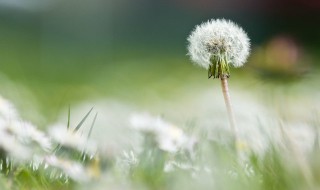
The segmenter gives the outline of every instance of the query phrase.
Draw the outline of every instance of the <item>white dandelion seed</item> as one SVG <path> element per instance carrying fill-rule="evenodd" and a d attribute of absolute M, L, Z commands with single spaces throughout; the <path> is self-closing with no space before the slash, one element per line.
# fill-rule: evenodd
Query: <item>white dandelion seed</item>
<path fill-rule="evenodd" d="M 188 54 L 193 62 L 198 65 L 206 69 L 209 69 L 217 65 L 213 65 L 213 61 L 222 60 L 220 61 L 226 62 L 226 73 L 222 73 L 229 75 L 229 71 L 228 65 L 231 65 L 235 67 L 241 67 L 246 61 L 250 51 L 250 44 L 249 39 L 247 35 L 242 28 L 237 25 L 231 21 L 223 19 L 213 19 L 199 25 L 193 30 L 188 39 L 189 44 L 188 47 Z M 218 73 L 212 73 L 213 78 L 218 78 Z"/>

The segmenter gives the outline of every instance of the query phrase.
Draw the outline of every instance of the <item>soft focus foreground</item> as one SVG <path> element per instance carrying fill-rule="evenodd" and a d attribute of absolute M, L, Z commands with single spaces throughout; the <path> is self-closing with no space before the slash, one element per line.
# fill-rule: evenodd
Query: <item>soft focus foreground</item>
<path fill-rule="evenodd" d="M 246 66 L 237 70 L 232 68 L 232 75 L 229 80 L 231 96 L 240 137 L 236 151 L 233 146 L 226 110 L 218 80 L 207 80 L 207 72 L 192 65 L 186 55 L 186 38 L 193 26 L 203 19 L 195 13 L 191 14 L 192 2 L 185 3 L 183 8 L 189 13 L 184 15 L 182 9 L 166 12 L 167 18 L 161 13 L 165 6 L 156 2 L 156 9 L 149 4 L 148 10 L 156 10 L 155 14 L 160 15 L 156 22 L 149 23 L 146 16 L 151 14 L 140 7 L 124 1 L 106 3 L 108 10 L 102 10 L 105 3 L 95 0 L 96 5 L 83 0 L 80 7 L 71 2 L 60 6 L 48 0 L 41 3 L 29 3 L 1 1 L 4 10 L 1 14 L 0 93 L 0 189 L 171 189 L 298 189 L 320 189 L 319 98 L 319 48 L 316 43 L 309 45 L 306 36 L 301 38 L 276 32 L 263 36 L 261 22 L 253 21 L 253 25 L 241 23 L 253 40 L 252 54 Z M 301 26 L 287 31 L 299 35 Z M 132 16 L 134 23 L 125 20 Z M 175 0 L 175 7 L 182 3 Z M 104 27 L 110 21 L 112 27 Z M 305 33 L 313 32 L 306 29 Z"/>

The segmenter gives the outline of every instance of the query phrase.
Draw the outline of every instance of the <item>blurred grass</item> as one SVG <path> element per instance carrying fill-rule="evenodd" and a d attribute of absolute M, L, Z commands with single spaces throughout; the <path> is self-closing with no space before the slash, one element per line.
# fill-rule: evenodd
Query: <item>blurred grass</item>
<path fill-rule="evenodd" d="M 22 111 L 28 118 L 28 109 L 34 109 L 29 107 L 33 104 L 36 110 L 41 113 L 50 120 L 53 121 L 61 109 L 65 109 L 67 104 L 72 104 L 81 100 L 93 98 L 115 97 L 130 101 L 137 100 L 146 101 L 151 92 L 164 97 L 173 95 L 173 93 L 181 84 L 192 83 L 191 78 L 202 74 L 202 70 L 194 68 L 186 57 L 173 55 L 164 55 L 158 52 L 135 49 L 110 54 L 107 49 L 101 49 L 97 52 L 85 52 L 83 49 L 75 47 L 57 47 L 47 50 L 41 46 L 40 41 L 38 36 L 31 36 L 8 32 L 2 39 L 0 63 L 1 71 L 3 78 L 1 86 L 11 86 L 6 89 L 2 88 L 1 94 L 15 102 Z M 23 90 L 19 88 L 23 86 L 25 93 L 21 93 Z"/>

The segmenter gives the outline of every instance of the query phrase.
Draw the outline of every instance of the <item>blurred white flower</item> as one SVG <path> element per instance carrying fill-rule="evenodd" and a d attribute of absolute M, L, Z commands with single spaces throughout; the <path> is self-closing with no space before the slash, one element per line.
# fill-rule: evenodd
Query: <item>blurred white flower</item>
<path fill-rule="evenodd" d="M 2 106 L 0 110 L 0 151 L 4 152 L 2 159 L 6 159 L 13 162 L 18 161 L 22 161 L 28 164 L 33 171 L 38 170 L 41 165 L 46 169 L 51 168 L 50 177 L 60 178 L 64 177 L 68 180 L 67 176 L 78 181 L 88 181 L 90 176 L 92 175 L 92 168 L 86 168 L 80 163 L 60 158 L 50 154 L 52 148 L 52 139 L 57 143 L 74 148 L 80 151 L 84 151 L 92 155 L 96 153 L 96 145 L 85 137 L 81 136 L 80 134 L 66 129 L 66 127 L 62 125 L 50 128 L 51 139 L 44 133 L 39 130 L 32 124 L 21 119 L 14 107 L 10 102 L 0 97 L 0 106 Z"/>
<path fill-rule="evenodd" d="M 140 131 L 154 134 L 157 142 L 160 149 L 170 152 L 176 152 L 181 149 L 188 149 L 189 143 L 188 144 L 189 139 L 180 128 L 177 127 L 170 123 L 165 122 L 165 121 L 158 117 L 158 118 L 153 117 L 148 114 L 135 114 L 131 116 L 130 121 L 132 128 L 136 129 Z"/>
<path fill-rule="evenodd" d="M 27 122 L 19 121 L 13 120 L 15 121 L 7 121 L 0 119 L 0 148 L 4 149 L 8 155 L 15 159 L 20 160 L 24 160 L 29 159 L 32 154 L 38 153 L 37 147 L 41 147 L 40 152 L 44 150 L 44 151 L 49 152 L 52 148 L 50 139 L 42 132 L 38 130 L 31 124 Z"/>
<path fill-rule="evenodd" d="M 235 67 L 239 67 L 243 65 L 247 59 L 250 50 L 250 46 L 249 39 L 247 35 L 243 30 L 243 29 L 234 23 L 228 20 L 222 19 L 212 19 L 208 21 L 199 25 L 193 30 L 188 39 L 189 44 L 188 49 L 188 54 L 193 62 L 206 69 L 209 69 L 210 65 L 212 64 L 210 60 L 214 56 L 221 58 L 225 55 L 228 63 Z"/>
<path fill-rule="evenodd" d="M 4 126 L 3 128 L 3 123 L 1 123 L 0 126 L 0 149 L 3 149 L 6 153 L 7 155 L 16 160 L 20 161 L 24 161 L 30 158 L 32 152 L 30 148 L 18 141 L 16 137 L 8 132 Z"/>
<path fill-rule="evenodd" d="M 139 143 L 139 134 L 134 134 L 128 126 L 129 124 L 128 119 L 134 108 L 130 104 L 126 104 L 122 101 L 107 99 L 103 99 L 92 102 L 83 102 L 77 105 L 71 106 L 71 113 L 70 126 L 77 126 L 87 112 L 94 106 L 94 112 L 98 112 L 98 116 L 95 121 L 92 132 L 89 139 L 93 139 L 98 145 L 99 155 L 104 157 L 113 158 L 119 155 L 121 155 L 123 150 L 126 150 Z M 90 125 L 92 124 L 94 117 L 93 111 L 88 117 L 84 123 L 82 128 L 84 136 L 86 137 L 88 133 Z M 66 119 L 68 112 L 62 112 L 58 123 L 64 123 Z M 62 126 L 65 128 L 67 126 Z"/>
<path fill-rule="evenodd" d="M 7 124 L 7 130 L 11 132 L 15 137 L 23 143 L 27 144 L 31 144 L 32 142 L 36 142 L 42 149 L 46 151 L 50 151 L 52 148 L 51 140 L 41 131 L 37 129 L 36 128 L 35 126 L 28 122 L 13 120 L 15 121 L 9 121 Z"/>
<path fill-rule="evenodd" d="M 55 125 L 49 128 L 49 134 L 55 142 L 56 142 L 67 147 L 75 148 L 79 151 L 84 151 L 89 154 L 93 155 L 95 154 L 97 150 L 97 144 L 90 140 L 85 136 L 84 136 L 79 133 L 72 130 L 68 130 L 66 126 L 62 125 Z"/>
<path fill-rule="evenodd" d="M 49 151 L 51 148 L 51 144 L 50 140 L 44 133 L 40 131 L 34 126 L 30 123 L 22 120 L 19 115 L 13 104 L 9 101 L 5 99 L 0 96 L 0 148 L 4 150 L 9 157 L 15 160 L 24 161 L 30 158 L 31 155 L 36 153 L 37 146 L 42 148 L 41 150 Z"/>
<path fill-rule="evenodd" d="M 58 158 L 58 157 L 51 155 L 52 156 L 47 156 L 44 158 L 44 162 L 50 166 L 53 167 L 61 169 L 64 173 L 73 179 L 77 181 L 87 181 L 90 179 L 88 175 L 87 174 L 86 169 L 79 163 L 72 161 Z"/>

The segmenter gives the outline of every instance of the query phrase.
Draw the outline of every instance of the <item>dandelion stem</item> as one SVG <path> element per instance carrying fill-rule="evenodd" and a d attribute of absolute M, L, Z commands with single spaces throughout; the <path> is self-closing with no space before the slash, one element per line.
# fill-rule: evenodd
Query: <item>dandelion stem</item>
<path fill-rule="evenodd" d="M 224 98 L 226 107 L 227 108 L 228 116 L 232 132 L 233 132 L 233 134 L 235 142 L 236 144 L 238 141 L 237 129 L 236 125 L 233 111 L 231 103 L 229 91 L 228 84 L 228 77 L 225 75 L 221 75 L 220 80 L 221 78 L 221 85 Z"/>

